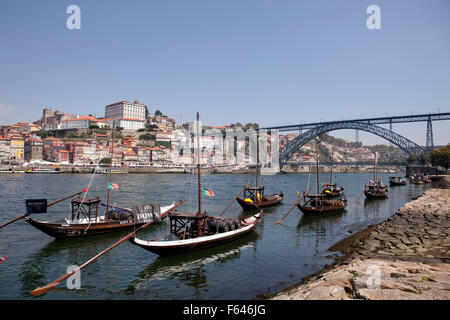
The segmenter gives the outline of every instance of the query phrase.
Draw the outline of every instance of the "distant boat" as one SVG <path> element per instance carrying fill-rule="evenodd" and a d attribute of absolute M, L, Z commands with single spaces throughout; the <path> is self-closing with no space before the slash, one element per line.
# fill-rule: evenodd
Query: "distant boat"
<path fill-rule="evenodd" d="M 38 168 L 33 168 L 26 170 L 25 173 L 38 174 L 52 174 L 61 173 L 61 171 L 59 170 L 48 169 Z"/>
<path fill-rule="evenodd" d="M 127 171 L 117 170 L 111 170 L 111 174 L 128 174 L 128 172 Z M 107 169 L 101 172 L 103 174 L 109 174 L 110 170 L 111 169 Z"/>
<path fill-rule="evenodd" d="M 375 155 L 374 172 L 373 180 L 370 180 L 363 190 L 366 197 L 367 198 L 373 198 L 380 199 L 387 198 L 388 196 L 389 191 L 388 186 L 386 186 L 382 185 L 381 176 L 378 180 L 376 179 L 377 173 L 377 164 L 378 154 L 376 151 Z"/>
<path fill-rule="evenodd" d="M 333 171 L 333 153 L 335 152 L 332 152 L 331 159 L 330 182 L 328 184 L 326 183 L 323 184 L 322 193 L 326 195 L 328 198 L 333 197 L 337 197 L 342 195 L 344 191 L 344 187 L 337 187 L 336 183 L 333 183 L 332 177 Z"/>
<path fill-rule="evenodd" d="M 276 193 L 266 196 L 264 193 L 264 186 L 258 186 L 259 176 L 259 169 L 260 165 L 259 160 L 259 143 L 257 138 L 257 153 L 256 170 L 255 187 L 247 186 L 244 189 L 244 193 L 242 198 L 237 198 L 236 201 L 240 204 L 244 211 L 255 210 L 257 209 L 275 205 L 280 203 L 284 198 L 283 192 Z"/>
<path fill-rule="evenodd" d="M 393 176 L 389 178 L 389 182 L 390 186 L 393 186 L 406 185 L 407 182 L 406 179 L 399 177 L 398 177 Z"/>
<path fill-rule="evenodd" d="M 343 187 L 341 192 L 337 193 L 338 199 L 325 199 L 329 196 L 323 191 L 319 193 L 319 180 L 318 169 L 319 165 L 318 156 L 319 158 L 318 146 L 316 146 L 316 193 L 305 192 L 302 198 L 304 200 L 303 204 L 299 202 L 297 205 L 298 209 L 305 215 L 319 215 L 323 214 L 336 212 L 344 209 L 347 205 L 347 200 L 343 193 Z"/>

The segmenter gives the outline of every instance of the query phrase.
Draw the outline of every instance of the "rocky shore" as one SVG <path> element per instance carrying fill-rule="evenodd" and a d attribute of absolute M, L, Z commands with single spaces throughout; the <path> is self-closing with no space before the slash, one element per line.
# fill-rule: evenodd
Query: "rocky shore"
<path fill-rule="evenodd" d="M 340 300 L 355 299 L 378 300 L 450 300 L 450 201 L 449 176 L 439 186 L 447 189 L 432 188 L 427 190 L 421 197 L 406 204 L 387 220 L 379 224 L 370 227 L 340 241 L 328 250 L 342 252 L 335 262 L 321 271 L 304 279 L 298 284 L 275 294 L 271 299 L 278 300 Z"/>

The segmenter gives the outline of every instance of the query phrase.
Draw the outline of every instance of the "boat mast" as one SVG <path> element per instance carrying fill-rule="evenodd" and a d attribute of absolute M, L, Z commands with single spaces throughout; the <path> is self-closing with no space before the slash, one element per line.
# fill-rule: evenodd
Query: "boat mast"
<path fill-rule="evenodd" d="M 202 236 L 201 235 L 200 219 L 199 219 L 201 212 L 201 175 L 200 170 L 201 164 L 200 166 L 201 157 L 200 159 L 201 154 L 200 149 L 200 131 L 199 118 L 199 114 L 197 111 L 197 138 L 198 158 L 198 162 L 197 166 L 198 174 L 198 208 L 197 217 L 198 237 Z"/>
<path fill-rule="evenodd" d="M 105 220 L 108 220 L 109 203 L 110 195 L 110 190 L 109 186 L 111 181 L 111 176 L 113 159 L 114 151 L 113 153 L 114 139 L 114 132 L 115 122 L 113 119 L 113 127 L 111 133 L 112 142 L 111 140 L 110 162 L 110 167 L 108 176 L 107 191 L 107 202 L 105 216 Z"/>
<path fill-rule="evenodd" d="M 317 206 L 318 202 L 319 187 L 319 183 L 318 166 L 319 162 L 318 159 L 319 155 L 318 148 L 318 143 L 316 140 L 316 190 L 317 188 L 316 195 L 316 204 Z"/>
<path fill-rule="evenodd" d="M 259 142 L 258 133 L 256 133 L 256 142 L 257 152 L 256 167 L 256 171 L 255 186 L 257 189 L 258 185 L 259 168 Z"/>
<path fill-rule="evenodd" d="M 330 178 L 330 185 L 332 184 L 332 180 L 333 166 L 333 159 L 334 149 L 332 149 L 331 159 L 331 163 Z"/>
<path fill-rule="evenodd" d="M 377 152 L 375 152 L 375 156 L 374 171 L 374 183 L 378 182 L 377 181 L 376 177 L 377 163 L 377 156 L 378 156 Z"/>

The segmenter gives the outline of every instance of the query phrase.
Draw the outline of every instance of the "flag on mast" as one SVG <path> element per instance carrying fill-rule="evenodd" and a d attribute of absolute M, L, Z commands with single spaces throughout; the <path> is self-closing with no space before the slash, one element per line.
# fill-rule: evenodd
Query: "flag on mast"
<path fill-rule="evenodd" d="M 202 191 L 203 195 L 209 196 L 210 197 L 214 197 L 214 192 L 211 190 L 205 187 L 203 187 Z"/>
<path fill-rule="evenodd" d="M 109 183 L 108 185 L 108 189 L 113 190 L 117 190 L 119 189 L 119 185 L 116 183 Z"/>

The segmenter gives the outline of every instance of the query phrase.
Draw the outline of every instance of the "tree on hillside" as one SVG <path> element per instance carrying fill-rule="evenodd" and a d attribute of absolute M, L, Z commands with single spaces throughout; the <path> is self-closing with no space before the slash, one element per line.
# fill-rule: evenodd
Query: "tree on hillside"
<path fill-rule="evenodd" d="M 417 161 L 417 157 L 413 154 L 410 154 L 408 158 L 407 157 L 407 162 L 410 164 L 415 163 Z"/>
<path fill-rule="evenodd" d="M 156 110 L 154 114 L 154 116 L 159 117 L 163 116 L 163 114 L 160 110 Z"/>
<path fill-rule="evenodd" d="M 434 166 L 439 166 L 444 167 L 447 171 L 450 165 L 450 143 L 446 146 L 432 151 L 431 156 L 431 164 Z"/>

